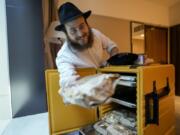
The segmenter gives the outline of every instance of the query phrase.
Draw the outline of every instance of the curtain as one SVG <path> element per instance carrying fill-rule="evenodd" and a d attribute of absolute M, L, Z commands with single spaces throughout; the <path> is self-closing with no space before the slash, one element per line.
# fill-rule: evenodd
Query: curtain
<path fill-rule="evenodd" d="M 43 23 L 44 39 L 44 49 L 45 69 L 52 69 L 56 68 L 55 61 L 56 55 L 62 44 L 62 40 L 61 39 L 58 43 L 60 43 L 60 46 L 57 46 L 57 43 L 55 43 L 51 42 L 47 39 L 47 35 L 50 30 L 49 31 L 49 27 L 50 27 L 52 22 L 56 20 L 57 20 L 57 6 L 58 0 L 42 0 L 43 19 Z M 48 36 L 49 38 L 49 35 Z"/>

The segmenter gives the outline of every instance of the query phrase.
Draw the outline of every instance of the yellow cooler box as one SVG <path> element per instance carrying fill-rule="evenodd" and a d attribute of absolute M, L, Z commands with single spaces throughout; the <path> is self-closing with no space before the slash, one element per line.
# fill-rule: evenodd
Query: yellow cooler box
<path fill-rule="evenodd" d="M 174 69 L 173 65 L 153 65 L 151 66 L 141 66 L 137 67 L 129 66 L 112 66 L 103 68 L 95 69 L 88 68 L 86 69 L 78 69 L 78 73 L 82 76 L 92 75 L 100 72 L 103 73 L 112 73 L 119 74 L 122 79 L 119 84 L 118 90 L 116 90 L 118 96 L 112 98 L 113 103 L 99 106 L 99 107 L 92 109 L 88 109 L 84 108 L 74 105 L 65 105 L 62 100 L 58 93 L 59 87 L 59 73 L 55 70 L 46 70 L 46 84 L 49 118 L 50 135 L 64 134 L 70 132 L 83 128 L 84 126 L 91 125 L 101 120 L 102 117 L 106 116 L 110 111 L 118 109 L 126 110 L 130 113 L 134 114 L 136 118 L 136 125 L 135 134 L 142 135 L 175 135 L 175 123 L 174 100 L 174 92 L 175 86 L 174 73 Z M 136 78 L 131 82 L 123 81 L 123 77 L 125 79 L 129 79 Z M 129 90 L 131 92 L 126 92 Z"/>

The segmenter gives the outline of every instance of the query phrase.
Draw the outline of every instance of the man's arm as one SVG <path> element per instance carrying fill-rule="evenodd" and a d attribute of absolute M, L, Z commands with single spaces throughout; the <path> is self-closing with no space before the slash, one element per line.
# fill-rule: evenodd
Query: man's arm
<path fill-rule="evenodd" d="M 69 86 L 74 84 L 76 80 L 78 80 L 80 77 L 77 73 L 74 66 L 69 62 L 67 62 L 65 58 L 61 57 L 63 58 L 57 57 L 56 59 L 56 63 L 58 70 L 58 71 L 60 74 L 60 82 L 59 80 L 60 86 L 61 88 Z"/>

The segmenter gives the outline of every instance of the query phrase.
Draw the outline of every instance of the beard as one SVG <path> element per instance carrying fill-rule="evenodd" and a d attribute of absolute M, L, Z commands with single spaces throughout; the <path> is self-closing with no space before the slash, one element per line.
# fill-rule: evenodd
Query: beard
<path fill-rule="evenodd" d="M 88 39 L 87 43 L 82 45 L 74 41 L 69 38 L 68 34 L 65 35 L 67 35 L 67 39 L 68 45 L 74 49 L 79 51 L 83 51 L 87 49 L 92 47 L 93 41 L 93 34 L 90 28 L 89 29 Z M 86 36 L 85 34 L 84 36 Z"/>

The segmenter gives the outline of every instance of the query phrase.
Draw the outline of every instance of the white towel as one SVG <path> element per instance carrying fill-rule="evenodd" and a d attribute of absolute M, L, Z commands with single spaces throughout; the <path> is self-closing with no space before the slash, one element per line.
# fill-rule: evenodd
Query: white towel
<path fill-rule="evenodd" d="M 92 75 L 84 77 L 78 80 L 71 86 L 66 87 L 62 88 L 59 90 L 59 94 L 63 97 L 64 103 L 69 104 L 74 104 L 82 106 L 87 108 L 96 106 L 103 103 L 110 97 L 114 94 L 115 88 L 115 81 L 113 81 L 114 77 L 117 77 L 117 74 L 95 74 L 97 75 Z"/>

